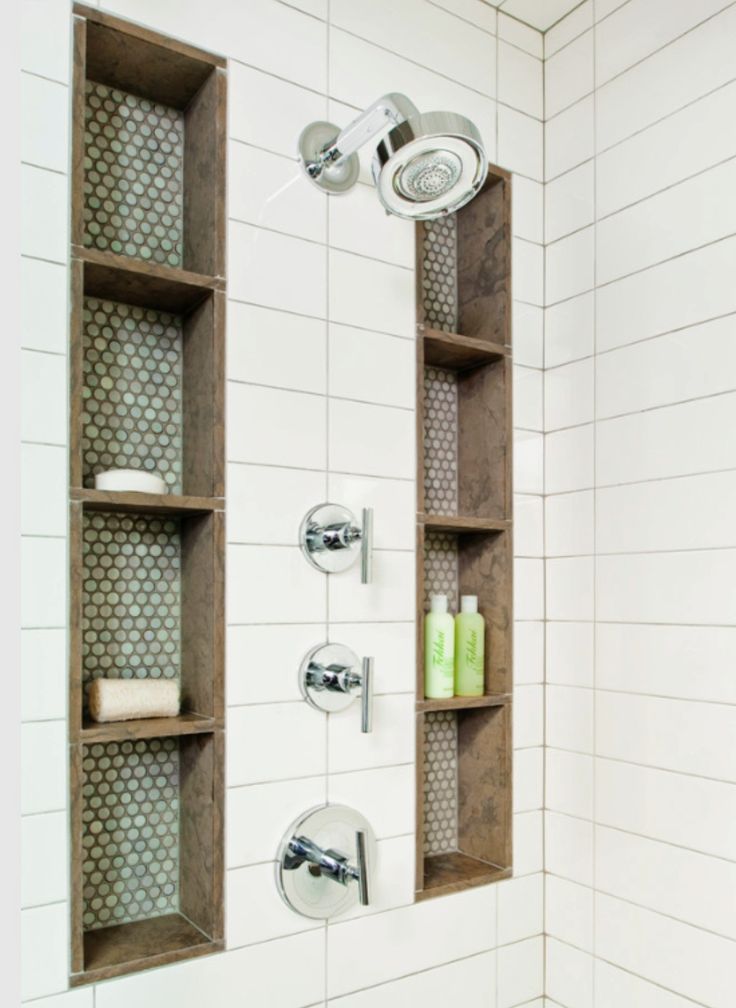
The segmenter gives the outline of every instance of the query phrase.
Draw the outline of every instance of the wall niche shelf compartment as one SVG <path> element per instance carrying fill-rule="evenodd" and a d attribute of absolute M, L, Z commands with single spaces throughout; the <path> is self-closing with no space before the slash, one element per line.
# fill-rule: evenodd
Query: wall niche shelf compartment
<path fill-rule="evenodd" d="M 224 396 L 226 60 L 89 7 L 74 5 L 74 37 L 70 441 L 70 698 L 72 986 L 84 984 L 223 949 L 224 669 Z M 96 724 L 86 713 L 86 687 L 98 677 L 175 679 L 180 685 L 181 713 L 176 717 Z M 167 494 L 97 491 L 95 473 L 112 468 L 138 468 L 157 472 L 167 483 Z"/>
<path fill-rule="evenodd" d="M 505 170 L 491 166 L 484 188 L 473 201 L 449 218 L 417 224 L 417 658 L 417 859 L 416 896 L 418 900 L 492 882 L 512 875 L 512 577 L 511 250 L 511 177 Z M 433 701 L 424 697 L 424 617 L 431 593 L 447 593 L 451 611 L 458 611 L 460 594 L 476 594 L 486 623 L 484 696 Z"/>

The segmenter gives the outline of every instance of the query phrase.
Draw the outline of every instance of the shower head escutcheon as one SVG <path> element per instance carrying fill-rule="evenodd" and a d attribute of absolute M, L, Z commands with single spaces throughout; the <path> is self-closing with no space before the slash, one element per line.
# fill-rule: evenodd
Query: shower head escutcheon
<path fill-rule="evenodd" d="M 387 212 L 406 219 L 432 220 L 458 210 L 475 196 L 485 181 L 488 164 L 479 132 L 473 123 L 462 115 L 450 112 L 421 113 L 404 94 L 392 93 L 380 98 L 341 131 L 335 124 L 321 121 L 312 123 L 303 130 L 299 139 L 300 162 L 307 177 L 322 191 L 332 195 L 346 193 L 357 183 L 359 172 L 358 149 L 387 130 L 378 143 L 372 161 L 372 176 L 380 199 Z"/>

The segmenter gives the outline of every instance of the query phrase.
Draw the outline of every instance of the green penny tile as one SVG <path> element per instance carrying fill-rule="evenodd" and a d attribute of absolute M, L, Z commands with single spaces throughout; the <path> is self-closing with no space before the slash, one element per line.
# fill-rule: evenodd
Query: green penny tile
<path fill-rule="evenodd" d="M 457 375 L 453 372 L 427 365 L 424 370 L 423 403 L 424 485 L 425 507 L 428 512 L 438 514 L 457 514 L 457 452 L 458 416 Z"/>
<path fill-rule="evenodd" d="M 181 268 L 183 260 L 183 165 L 184 117 L 180 111 L 89 80 L 86 85 L 84 184 L 84 246 Z"/>
<path fill-rule="evenodd" d="M 452 852 L 458 850 L 457 827 L 457 732 L 456 717 L 453 712 L 434 712 L 424 716 L 424 779 L 423 783 L 425 816 L 424 827 L 424 854 L 428 856 Z"/>
<path fill-rule="evenodd" d="M 82 653 L 85 694 L 94 678 L 177 678 L 180 667 L 180 533 L 178 520 L 130 514 L 91 512 L 84 515 L 83 534 L 83 576 Z"/>
<path fill-rule="evenodd" d="M 83 310 L 83 345 L 84 367 L 82 430 L 83 484 L 93 488 L 95 474 L 114 468 L 129 468 L 155 472 L 166 482 L 169 492 L 181 493 L 182 443 L 182 329 L 178 316 L 129 305 L 86 297 Z"/>
<path fill-rule="evenodd" d="M 423 304 L 426 324 L 430 327 L 450 332 L 457 332 L 457 254 L 456 219 L 453 215 L 434 221 L 424 223 L 423 256 Z"/>
<path fill-rule="evenodd" d="M 165 738 L 130 742 L 114 742 L 85 746 L 83 761 L 82 812 L 83 824 L 83 924 L 86 931 L 173 912 L 178 909 L 179 782 L 179 758 L 178 739 Z"/>

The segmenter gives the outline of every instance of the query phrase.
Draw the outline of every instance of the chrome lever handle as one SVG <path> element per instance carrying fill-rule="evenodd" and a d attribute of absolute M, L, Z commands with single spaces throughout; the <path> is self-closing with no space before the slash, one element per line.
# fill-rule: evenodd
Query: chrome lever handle
<path fill-rule="evenodd" d="M 361 733 L 372 733 L 373 709 L 373 691 L 374 669 L 374 657 L 364 657 L 362 661 L 362 673 L 361 684 L 362 688 L 361 701 Z"/>
<path fill-rule="evenodd" d="M 366 839 L 364 830 L 356 830 L 355 836 L 357 865 L 357 875 L 356 880 L 358 884 L 359 902 L 361 906 L 370 906 L 370 901 L 368 867 L 368 861 L 366 851 Z"/>
<path fill-rule="evenodd" d="M 362 508 L 362 515 L 361 548 L 361 584 L 367 584 L 371 583 L 373 574 L 373 508 Z"/>

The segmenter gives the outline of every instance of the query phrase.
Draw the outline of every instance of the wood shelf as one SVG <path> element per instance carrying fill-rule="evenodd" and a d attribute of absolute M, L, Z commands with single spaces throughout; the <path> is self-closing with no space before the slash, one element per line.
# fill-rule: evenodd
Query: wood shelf
<path fill-rule="evenodd" d="M 166 737 L 177 737 L 211 732 L 223 726 L 216 719 L 202 716 L 194 713 L 183 713 L 175 717 L 136 719 L 126 721 L 101 723 L 88 719 L 84 720 L 78 740 L 85 744 L 113 741 L 125 741 Z"/>
<path fill-rule="evenodd" d="M 178 515 L 202 514 L 224 509 L 224 498 L 195 497 L 171 494 L 162 495 L 138 492 L 118 491 L 103 491 L 79 487 L 71 489 L 70 494 L 72 500 L 81 502 L 84 511 L 119 512 Z"/>
<path fill-rule="evenodd" d="M 86 932 L 84 939 L 84 956 L 85 968 L 82 973 L 72 975 L 70 979 L 71 987 L 86 984 L 222 950 L 225 942 L 211 940 L 180 914 L 169 914 L 161 916 Z"/>
<path fill-rule="evenodd" d="M 431 699 L 427 698 L 418 700 L 416 706 L 417 712 L 452 711 L 503 706 L 511 700 L 511 694 L 504 693 L 502 694 L 488 694 L 481 696 L 467 697 L 457 696 L 441 699 Z"/>
<path fill-rule="evenodd" d="M 445 895 L 472 887 L 486 884 L 511 877 L 513 870 L 509 867 L 503 867 L 457 852 L 431 856 L 425 858 L 423 888 L 415 894 L 418 901 L 431 897 Z"/>
<path fill-rule="evenodd" d="M 504 519 L 480 518 L 461 516 L 425 514 L 423 517 L 419 515 L 419 520 L 424 526 L 426 530 L 460 534 L 480 534 L 507 531 L 511 526 L 511 521 Z"/>
<path fill-rule="evenodd" d="M 471 369 L 491 363 L 504 358 L 507 352 L 505 347 L 497 343 L 426 327 L 419 325 L 419 333 L 423 336 L 424 346 L 424 359 L 426 364 L 451 370 L 461 371 Z"/>

